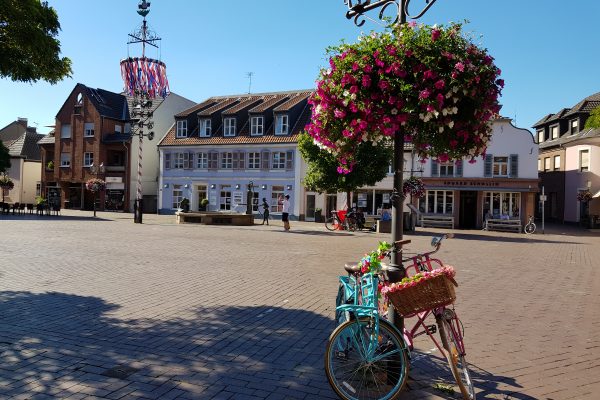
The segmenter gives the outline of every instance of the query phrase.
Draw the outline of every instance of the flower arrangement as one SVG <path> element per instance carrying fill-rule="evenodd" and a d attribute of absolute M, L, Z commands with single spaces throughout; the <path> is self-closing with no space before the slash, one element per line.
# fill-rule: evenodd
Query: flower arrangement
<path fill-rule="evenodd" d="M 450 278 L 454 278 L 455 274 L 455 270 L 452 266 L 446 265 L 446 266 L 429 271 L 420 272 L 410 277 L 403 278 L 400 282 L 392 283 L 383 287 L 380 292 L 384 295 L 386 295 L 389 293 L 395 293 L 404 289 L 411 287 L 416 286 L 419 282 L 431 279 L 437 277 L 441 275 L 445 275 Z"/>
<path fill-rule="evenodd" d="M 577 200 L 581 202 L 589 202 L 593 198 L 592 193 L 588 190 L 584 191 L 582 191 L 578 192 L 577 196 Z"/>
<path fill-rule="evenodd" d="M 14 187 L 14 182 L 7 176 L 5 175 L 0 178 L 0 188 L 7 190 L 12 190 Z"/>
<path fill-rule="evenodd" d="M 372 251 L 364 256 L 359 263 L 360 269 L 362 274 L 373 273 L 377 273 L 381 271 L 381 260 L 383 260 L 392 247 L 391 244 L 384 241 L 379 242 L 377 250 Z"/>
<path fill-rule="evenodd" d="M 388 145 L 396 134 L 403 134 L 406 141 L 411 142 L 421 160 L 432 157 L 442 162 L 467 157 L 474 163 L 477 156 L 484 155 L 491 136 L 491 127 L 487 122 L 501 110 L 498 101 L 504 82 L 499 77 L 501 71 L 494 65 L 493 58 L 463 34 L 461 24 L 453 23 L 447 26 L 429 26 L 410 23 L 382 32 L 360 37 L 356 44 L 343 44 L 327 49 L 330 56 L 329 68 L 321 70 L 316 89 L 309 101 L 312 106 L 312 118 L 306 129 L 318 145 L 336 155 L 339 161 L 338 173 L 350 173 L 355 163 L 353 153 L 360 142 L 369 142 L 374 146 Z"/>
<path fill-rule="evenodd" d="M 86 189 L 92 192 L 97 192 L 105 190 L 106 186 L 106 184 L 104 180 L 97 178 L 92 178 L 87 181 L 86 182 Z"/>
<path fill-rule="evenodd" d="M 406 195 L 410 194 L 418 198 L 423 198 L 425 195 L 425 189 L 423 181 L 419 177 L 412 176 L 403 182 L 403 193 L 406 197 Z"/>

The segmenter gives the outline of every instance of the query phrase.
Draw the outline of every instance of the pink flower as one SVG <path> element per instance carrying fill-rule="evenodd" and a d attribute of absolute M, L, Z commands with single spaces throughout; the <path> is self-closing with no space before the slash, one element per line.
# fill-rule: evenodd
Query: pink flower
<path fill-rule="evenodd" d="M 371 65 L 367 64 L 363 69 L 364 72 L 368 73 L 372 72 L 373 69 Z"/>
<path fill-rule="evenodd" d="M 444 88 L 445 86 L 445 82 L 443 80 L 439 80 L 434 84 L 436 85 L 434 85 L 436 89 L 440 90 Z"/>
<path fill-rule="evenodd" d="M 384 80 L 381 80 L 378 85 L 380 89 L 385 90 L 387 90 L 390 86 L 388 82 Z"/>
<path fill-rule="evenodd" d="M 335 117 L 340 119 L 345 117 L 346 116 L 346 112 L 343 110 L 336 109 L 334 112 Z"/>
<path fill-rule="evenodd" d="M 408 23 L 408 26 L 412 28 L 415 28 L 417 25 L 418 24 L 414 21 L 412 21 Z"/>
<path fill-rule="evenodd" d="M 496 84 L 502 88 L 504 87 L 505 83 L 503 79 L 498 79 L 497 81 L 496 79 Z"/>
<path fill-rule="evenodd" d="M 429 97 L 431 93 L 428 89 L 423 89 L 419 94 L 419 99 L 424 99 L 429 98 Z"/>
<path fill-rule="evenodd" d="M 424 79 L 435 79 L 436 75 L 433 71 L 429 70 L 426 70 L 423 75 Z"/>
<path fill-rule="evenodd" d="M 433 29 L 431 33 L 431 37 L 432 41 L 436 41 L 440 36 L 441 35 L 441 31 L 437 29 Z"/>
<path fill-rule="evenodd" d="M 362 79 L 362 86 L 366 88 L 370 87 L 371 85 L 371 79 L 368 75 L 364 75 Z"/>
<path fill-rule="evenodd" d="M 458 62 L 457 64 L 456 62 L 455 69 L 461 72 L 464 72 L 464 64 L 462 62 Z"/>
<path fill-rule="evenodd" d="M 352 66 L 352 70 L 355 71 L 357 71 L 360 67 L 358 63 L 354 62 Z"/>
<path fill-rule="evenodd" d="M 428 106 L 427 104 L 426 110 L 427 112 L 432 113 L 435 111 L 435 107 L 434 109 L 433 105 L 429 104 Z"/>
<path fill-rule="evenodd" d="M 438 94 L 436 97 L 437 102 L 440 109 L 442 108 L 444 103 L 444 99 L 445 99 L 443 94 L 439 93 Z"/>

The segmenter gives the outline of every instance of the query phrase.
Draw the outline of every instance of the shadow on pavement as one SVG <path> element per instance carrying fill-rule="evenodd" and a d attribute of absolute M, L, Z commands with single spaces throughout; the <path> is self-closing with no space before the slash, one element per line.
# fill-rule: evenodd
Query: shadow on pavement
<path fill-rule="evenodd" d="M 26 214 L 28 215 L 0 215 L 0 220 L 10 220 L 12 221 L 16 220 L 33 221 L 46 221 L 50 222 L 55 221 L 95 221 L 100 222 L 102 221 L 107 222 L 113 220 L 99 217 L 94 217 L 91 214 L 89 217 L 83 216 L 61 215 L 56 216 L 56 215 L 49 216 L 47 215 L 42 216 L 34 215 Z"/>
<path fill-rule="evenodd" d="M 503 242 L 512 243 L 561 243 L 582 244 L 581 242 L 550 239 L 540 239 L 544 235 L 533 234 L 535 235 L 515 234 L 515 236 L 494 236 L 487 234 L 482 234 L 477 231 L 472 231 L 473 233 L 466 231 L 462 231 L 459 233 L 450 230 L 446 233 L 454 233 L 454 239 L 466 240 L 483 241 Z M 441 236 L 447 232 L 433 231 L 420 230 L 415 232 L 410 232 L 409 235 L 418 236 L 425 236 L 430 237 Z"/>
<path fill-rule="evenodd" d="M 96 297 L 86 297 L 62 293 L 0 292 L 0 361 L 4 396 L 37 396 L 53 398 L 64 398 L 77 393 L 104 398 L 138 397 L 159 398 L 168 397 L 209 398 L 221 392 L 265 398 L 273 393 L 286 398 L 336 399 L 323 372 L 323 355 L 327 339 L 334 327 L 332 320 L 311 311 L 265 306 L 242 307 L 228 306 L 198 308 L 188 318 L 156 319 L 122 319 L 115 316 L 121 307 Z M 414 352 L 410 385 L 415 397 L 422 390 L 440 397 L 442 393 L 432 389 L 432 380 L 453 384 L 446 362 L 439 357 Z M 510 394 L 495 389 L 497 381 L 518 391 L 520 387 L 510 378 L 493 375 L 475 368 L 472 374 L 479 392 L 489 394 Z M 530 399 L 511 390 L 511 398 Z"/>

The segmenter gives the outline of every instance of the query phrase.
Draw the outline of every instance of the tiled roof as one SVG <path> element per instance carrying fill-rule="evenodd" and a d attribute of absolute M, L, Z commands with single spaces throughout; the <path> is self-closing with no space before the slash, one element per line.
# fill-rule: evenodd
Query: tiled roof
<path fill-rule="evenodd" d="M 297 143 L 298 139 L 298 134 L 277 136 L 273 135 L 255 136 L 216 137 L 205 138 L 201 138 L 197 136 L 175 139 L 175 128 L 172 127 L 158 146 L 178 146 L 201 145 L 205 145 L 258 144 L 294 143 Z"/>
<path fill-rule="evenodd" d="M 102 89 L 93 89 L 82 84 L 78 84 L 84 88 L 87 96 L 93 104 L 101 116 L 119 120 L 129 120 L 129 111 L 127 103 L 127 98 L 121 94 L 112 92 Z"/>
<path fill-rule="evenodd" d="M 539 144 L 540 149 L 552 148 L 560 145 L 564 145 L 575 141 L 594 138 L 600 138 L 600 128 L 594 128 L 592 129 L 588 128 L 581 131 L 575 134 L 571 135 L 564 135 L 556 139 L 549 141 L 544 142 Z"/>
<path fill-rule="evenodd" d="M 206 109 L 199 112 L 198 111 L 198 116 L 205 116 L 207 117 L 214 113 L 232 105 L 233 104 L 237 103 L 238 99 L 236 98 L 230 98 L 211 106 L 212 107 Z"/>
<path fill-rule="evenodd" d="M 553 115 L 544 122 L 547 123 L 557 121 L 562 118 L 568 113 L 570 109 L 568 108 L 564 108 L 557 113 Z"/>
<path fill-rule="evenodd" d="M 539 121 L 534 124 L 532 128 L 536 128 L 549 122 L 563 118 L 568 118 L 578 113 L 588 113 L 592 111 L 596 107 L 600 106 L 600 92 L 599 92 L 585 98 L 579 102 L 574 106 L 570 108 L 566 108 L 562 109 L 559 113 L 547 115 Z"/>
<path fill-rule="evenodd" d="M 288 96 L 284 95 L 278 95 L 276 96 L 272 96 L 268 97 L 261 103 L 247 112 L 252 113 L 262 113 L 268 110 L 277 106 L 284 101 L 288 100 Z"/>
<path fill-rule="evenodd" d="M 53 144 L 55 144 L 54 130 L 53 130 L 47 135 L 43 135 L 43 137 L 39 140 L 37 141 L 38 145 Z"/>
<path fill-rule="evenodd" d="M 207 99 L 207 100 L 181 112 L 175 115 L 176 118 L 185 117 L 186 117 L 193 113 L 197 113 L 197 112 L 205 109 L 215 104 L 217 100 L 211 99 Z"/>
<path fill-rule="evenodd" d="M 8 146 L 10 156 L 24 157 L 29 160 L 41 160 L 40 149 L 38 145 L 38 141 L 45 135 L 30 132 L 26 132 L 17 139 L 13 141 L 10 146 Z"/>
<path fill-rule="evenodd" d="M 295 96 L 281 105 L 274 109 L 274 112 L 278 112 L 287 111 L 302 101 L 309 97 L 312 92 L 313 91 L 302 91 L 304 92 L 300 92 Z"/>
<path fill-rule="evenodd" d="M 549 114 L 547 115 L 537 122 L 531 127 L 533 127 L 535 128 L 540 126 L 541 125 L 545 124 L 554 114 Z"/>
<path fill-rule="evenodd" d="M 260 101 L 263 100 L 259 97 L 247 97 L 249 98 L 241 99 L 241 102 L 234 106 L 230 108 L 229 108 L 221 113 L 224 115 L 232 115 L 244 110 L 250 108 Z"/>

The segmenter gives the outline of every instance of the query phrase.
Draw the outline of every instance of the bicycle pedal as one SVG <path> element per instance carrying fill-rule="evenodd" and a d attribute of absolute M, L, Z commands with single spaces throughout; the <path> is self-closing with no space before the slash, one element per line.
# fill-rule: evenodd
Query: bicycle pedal
<path fill-rule="evenodd" d="M 428 326 L 427 325 L 427 329 L 429 333 L 429 334 L 433 334 L 437 333 L 437 325 L 433 324 Z"/>

